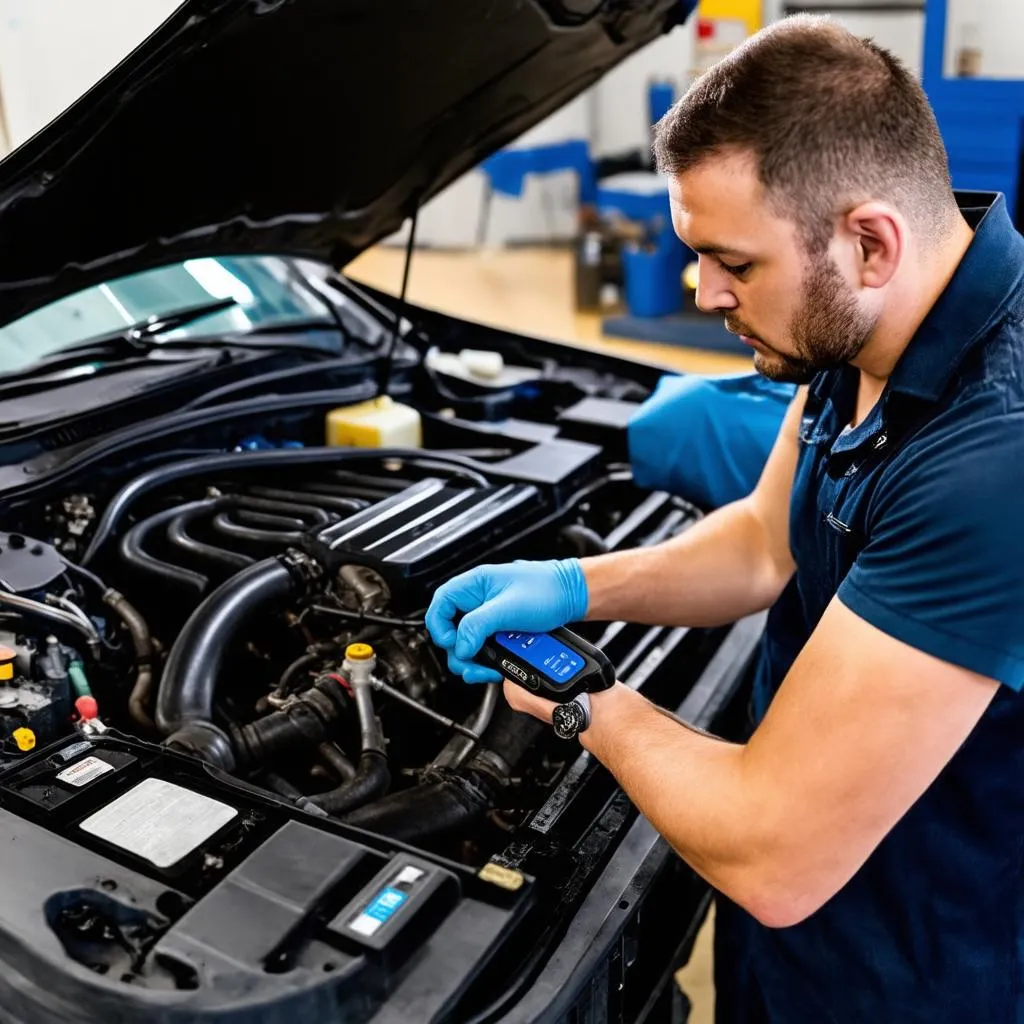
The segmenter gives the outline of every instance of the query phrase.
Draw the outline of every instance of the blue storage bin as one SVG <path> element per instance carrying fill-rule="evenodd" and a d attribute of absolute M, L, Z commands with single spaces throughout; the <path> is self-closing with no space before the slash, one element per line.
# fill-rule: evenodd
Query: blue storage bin
<path fill-rule="evenodd" d="M 625 245 L 621 252 L 625 290 L 626 305 L 631 315 L 641 317 L 659 317 L 679 312 L 683 305 L 683 291 L 681 276 L 685 262 L 685 249 L 679 244 L 673 245 L 669 239 L 662 239 L 658 246 L 651 250 L 643 249 L 635 245 Z"/>

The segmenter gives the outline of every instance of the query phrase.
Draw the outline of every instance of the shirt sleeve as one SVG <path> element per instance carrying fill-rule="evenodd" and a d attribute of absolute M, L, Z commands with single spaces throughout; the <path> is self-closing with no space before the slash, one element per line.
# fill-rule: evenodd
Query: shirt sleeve
<path fill-rule="evenodd" d="M 869 517 L 868 540 L 837 593 L 844 606 L 887 634 L 929 654 L 998 681 L 1018 692 L 1024 685 L 1024 413 L 1000 414 L 931 433 L 893 466 L 876 495 Z"/>

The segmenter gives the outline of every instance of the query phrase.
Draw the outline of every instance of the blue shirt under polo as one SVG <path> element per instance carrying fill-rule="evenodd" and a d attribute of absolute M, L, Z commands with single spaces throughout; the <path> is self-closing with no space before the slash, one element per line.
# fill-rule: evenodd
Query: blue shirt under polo
<path fill-rule="evenodd" d="M 874 411 L 851 431 L 859 374 L 850 366 L 822 373 L 809 386 L 791 503 L 790 540 L 798 571 L 770 615 L 755 693 L 755 718 L 759 718 L 833 597 L 887 634 L 935 656 L 1003 683 L 973 733 L 934 782 L 839 893 L 809 919 L 792 928 L 769 930 L 730 906 L 725 918 L 746 984 L 744 1019 L 817 1024 L 1024 1024 L 1024 681 L 1024 241 L 1011 224 L 1003 196 L 957 197 L 975 235 L 955 275 L 905 351 Z"/>

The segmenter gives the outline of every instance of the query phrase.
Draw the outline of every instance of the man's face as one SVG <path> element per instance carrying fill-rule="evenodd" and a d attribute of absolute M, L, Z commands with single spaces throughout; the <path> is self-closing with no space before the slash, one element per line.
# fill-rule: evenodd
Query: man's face
<path fill-rule="evenodd" d="M 809 256 L 793 222 L 772 212 L 751 159 L 739 153 L 709 158 L 669 182 L 674 227 L 679 237 L 699 254 L 698 307 L 707 312 L 721 311 L 727 328 L 754 349 L 754 367 L 767 379 L 806 383 L 819 371 L 855 359 L 875 328 L 878 314 L 864 305 L 830 253 Z"/>

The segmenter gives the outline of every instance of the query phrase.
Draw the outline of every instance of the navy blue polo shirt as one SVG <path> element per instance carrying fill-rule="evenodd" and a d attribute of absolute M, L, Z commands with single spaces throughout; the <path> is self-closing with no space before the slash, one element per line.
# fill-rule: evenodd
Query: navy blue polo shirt
<path fill-rule="evenodd" d="M 1022 1024 L 1024 1020 L 1024 647 L 1024 244 L 998 195 L 986 208 L 960 206 L 976 233 L 955 275 L 905 351 L 874 410 L 856 428 L 843 432 L 854 413 L 859 373 L 847 366 L 819 374 L 808 389 L 791 504 L 790 543 L 798 571 L 770 613 L 755 697 L 755 717 L 759 718 L 833 597 L 884 632 L 934 656 L 1000 681 L 997 695 L 961 749 L 845 887 L 809 919 L 791 928 L 771 930 L 729 906 L 724 926 L 739 926 L 750 994 L 742 1019 L 787 1024 L 938 1024 Z"/>

